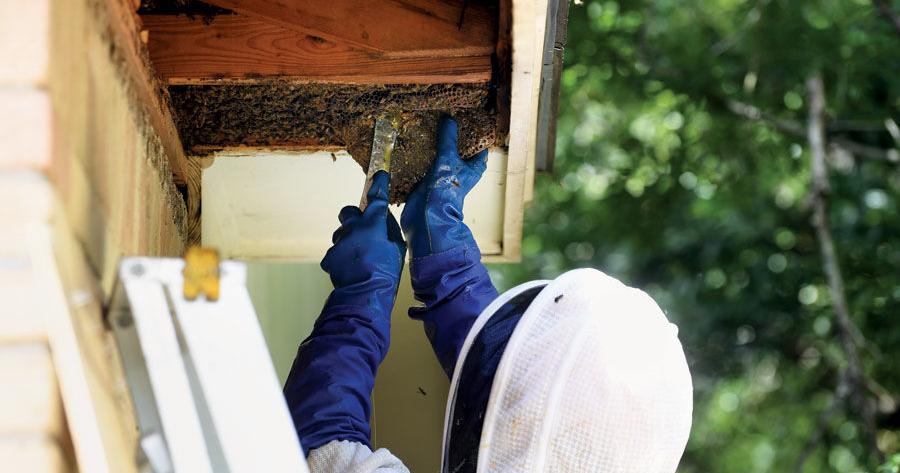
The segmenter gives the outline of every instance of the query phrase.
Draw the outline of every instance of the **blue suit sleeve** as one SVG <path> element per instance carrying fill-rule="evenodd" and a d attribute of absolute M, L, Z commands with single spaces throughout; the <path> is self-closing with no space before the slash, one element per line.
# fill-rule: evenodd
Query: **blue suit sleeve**
<path fill-rule="evenodd" d="M 452 375 L 460 349 L 476 318 L 498 295 L 481 260 L 481 253 L 473 241 L 467 245 L 411 260 L 410 267 L 412 285 L 416 300 L 424 303 L 424 307 L 410 308 L 409 315 L 414 319 L 423 321 L 426 334 L 440 363 L 448 376 Z"/>
<path fill-rule="evenodd" d="M 371 447 L 370 438 L 371 395 L 378 366 L 385 357 L 389 344 L 389 319 L 373 320 L 366 308 L 355 306 L 327 306 L 315 324 L 312 334 L 301 344 L 285 385 L 284 393 L 305 454 L 334 440 L 354 441 Z"/>

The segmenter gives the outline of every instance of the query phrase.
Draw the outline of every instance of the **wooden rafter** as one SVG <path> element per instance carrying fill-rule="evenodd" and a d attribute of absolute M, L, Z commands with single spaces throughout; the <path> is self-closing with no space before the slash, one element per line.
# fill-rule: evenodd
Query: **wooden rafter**
<path fill-rule="evenodd" d="M 211 4 L 274 23 L 298 32 L 346 44 L 375 55 L 392 58 L 411 57 L 450 57 L 490 55 L 494 50 L 496 38 L 495 23 L 489 10 L 480 5 L 465 5 L 464 1 L 427 0 L 207 0 Z"/>
<path fill-rule="evenodd" d="M 150 121 L 157 133 L 169 159 L 169 164 L 177 182 L 186 183 L 189 178 L 186 174 L 186 161 L 181 144 L 162 85 L 152 73 L 152 69 L 149 64 L 145 47 L 140 37 L 141 21 L 134 9 L 134 2 L 130 0 L 106 0 L 105 5 L 108 10 L 110 20 L 109 28 L 115 42 L 119 47 L 124 60 L 126 71 L 133 83 L 138 97 L 145 106 Z"/>
<path fill-rule="evenodd" d="M 183 16 L 163 15 L 144 15 L 144 27 L 149 29 L 149 50 L 155 69 L 170 84 L 221 83 L 225 81 L 257 82 L 267 76 L 302 82 L 377 83 L 466 83 L 489 81 L 491 76 L 491 55 L 451 57 L 415 57 L 391 58 L 377 57 L 343 43 L 298 33 L 267 21 L 240 15 L 225 15 L 217 17 L 209 24 Z"/>

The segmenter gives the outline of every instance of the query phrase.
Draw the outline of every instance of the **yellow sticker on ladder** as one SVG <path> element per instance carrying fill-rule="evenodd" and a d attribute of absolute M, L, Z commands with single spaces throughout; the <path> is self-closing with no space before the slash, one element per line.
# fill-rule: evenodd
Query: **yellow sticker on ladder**
<path fill-rule="evenodd" d="M 201 294 L 205 295 L 206 299 L 210 301 L 218 301 L 220 288 L 219 255 L 218 250 L 197 246 L 191 246 L 184 255 L 185 265 L 183 271 L 184 282 L 183 287 L 183 295 L 186 300 L 194 300 Z"/>

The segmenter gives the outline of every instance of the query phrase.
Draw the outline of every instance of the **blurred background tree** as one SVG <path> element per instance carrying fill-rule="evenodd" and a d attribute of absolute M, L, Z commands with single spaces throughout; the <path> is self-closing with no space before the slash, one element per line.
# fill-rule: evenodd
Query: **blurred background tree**
<path fill-rule="evenodd" d="M 526 222 L 522 264 L 492 267 L 495 283 L 503 289 L 533 278 L 551 278 L 572 267 L 594 266 L 651 293 L 679 327 L 694 377 L 696 396 L 693 432 L 680 472 L 898 472 L 900 443 L 900 151 L 900 1 L 880 0 L 599 0 L 571 6 L 554 173 L 539 175 Z"/>

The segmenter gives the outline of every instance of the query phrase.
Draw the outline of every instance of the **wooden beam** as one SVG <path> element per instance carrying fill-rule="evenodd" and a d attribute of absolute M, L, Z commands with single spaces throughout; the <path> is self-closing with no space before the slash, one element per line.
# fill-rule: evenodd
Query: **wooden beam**
<path fill-rule="evenodd" d="M 301 33 L 351 45 L 356 48 L 387 57 L 449 57 L 491 55 L 495 45 L 495 23 L 489 10 L 482 6 L 457 0 L 206 0 L 211 4 L 274 23 Z"/>
<path fill-rule="evenodd" d="M 380 83 L 462 83 L 485 82 L 491 78 L 491 56 L 427 58 L 415 57 L 387 59 L 321 38 L 298 33 L 258 19 L 237 15 L 220 15 L 208 25 L 202 21 L 174 15 L 147 15 L 143 17 L 144 26 L 150 29 L 149 42 L 150 55 L 155 68 L 170 84 L 192 84 L 232 82 L 258 82 L 262 79 L 275 77 L 299 82 Z"/>
<path fill-rule="evenodd" d="M 142 44 L 129 42 L 113 33 L 135 14 L 124 0 L 106 0 L 119 6 L 117 10 L 107 9 L 105 3 L 94 0 L 53 0 L 49 46 L 53 52 L 50 67 L 52 71 L 47 88 L 52 114 L 49 151 L 53 153 L 47 173 L 61 199 L 73 230 L 106 289 L 111 289 L 115 276 L 115 266 L 121 254 L 155 254 L 176 255 L 182 252 L 187 209 L 173 179 L 173 157 L 182 156 L 181 178 L 185 178 L 183 151 L 174 123 L 161 129 L 153 119 L 172 122 L 167 99 L 158 92 L 165 85 L 153 77 L 147 52 Z M 131 50 L 137 63 L 128 63 L 125 50 Z M 131 32 L 129 37 L 133 41 L 140 40 Z M 141 97 L 154 97 L 149 102 Z"/>
<path fill-rule="evenodd" d="M 496 104 L 498 112 L 498 133 L 503 137 L 509 134 L 510 120 L 511 93 L 512 55 L 512 18 L 513 0 L 498 0 L 497 34 L 498 38 L 495 49 L 495 82 L 497 86 Z"/>
<path fill-rule="evenodd" d="M 134 86 L 137 97 L 144 106 L 150 122 L 157 133 L 168 158 L 170 166 L 177 182 L 185 183 L 185 155 L 166 98 L 164 89 L 154 74 L 149 62 L 146 47 L 140 36 L 141 28 L 140 19 L 134 10 L 134 3 L 130 0 L 106 0 L 105 2 L 109 23 L 108 27 L 114 43 L 124 62 L 126 73 Z"/>

